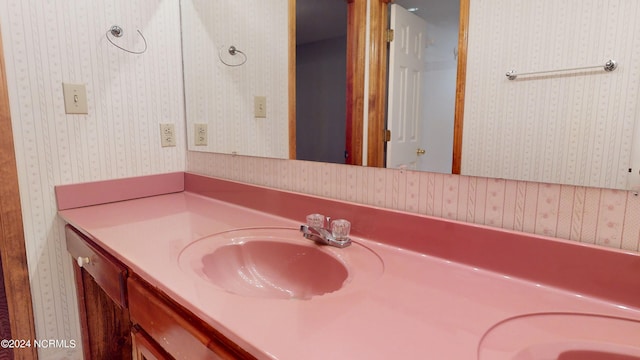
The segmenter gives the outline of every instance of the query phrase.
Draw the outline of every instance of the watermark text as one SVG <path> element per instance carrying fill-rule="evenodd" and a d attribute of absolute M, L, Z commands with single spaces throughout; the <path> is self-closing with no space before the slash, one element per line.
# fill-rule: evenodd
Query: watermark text
<path fill-rule="evenodd" d="M 66 339 L 2 339 L 0 342 L 0 347 L 3 348 L 19 349 L 24 348 L 29 348 L 33 347 L 38 348 L 76 348 L 78 345 L 77 341 L 73 339 L 70 340 Z"/>

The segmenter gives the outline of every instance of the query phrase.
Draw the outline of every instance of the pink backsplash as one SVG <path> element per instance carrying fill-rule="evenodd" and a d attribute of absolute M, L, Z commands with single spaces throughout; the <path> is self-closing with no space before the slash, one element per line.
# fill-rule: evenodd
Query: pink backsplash
<path fill-rule="evenodd" d="M 259 185 L 392 209 L 411 212 L 577 241 L 632 251 L 640 251 L 640 198 L 627 191 L 476 177 L 410 171 L 404 170 L 371 168 L 336 164 L 251 157 L 188 151 L 186 171 Z"/>
<path fill-rule="evenodd" d="M 145 197 L 155 196 L 161 194 L 184 191 L 184 172 L 173 172 L 160 174 L 136 177 L 108 180 L 77 184 L 59 185 L 55 187 L 55 191 L 58 211 L 63 210 L 106 203 Z"/>

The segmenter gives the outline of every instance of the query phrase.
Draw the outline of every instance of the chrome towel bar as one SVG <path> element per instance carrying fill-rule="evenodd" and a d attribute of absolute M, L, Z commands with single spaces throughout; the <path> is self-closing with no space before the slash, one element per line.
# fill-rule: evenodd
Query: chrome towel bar
<path fill-rule="evenodd" d="M 618 65 L 615 60 L 609 60 L 603 65 L 597 65 L 591 66 L 570 68 L 551 70 L 531 72 L 522 73 L 518 73 L 514 70 L 509 71 L 504 75 L 510 80 L 515 80 L 519 76 L 529 75 L 550 73 L 555 72 L 560 72 L 581 70 L 601 68 L 608 72 L 614 71 Z"/>

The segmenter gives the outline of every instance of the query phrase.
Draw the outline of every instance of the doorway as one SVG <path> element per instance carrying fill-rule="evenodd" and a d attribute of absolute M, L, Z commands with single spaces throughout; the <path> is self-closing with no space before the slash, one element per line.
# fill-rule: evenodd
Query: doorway
<path fill-rule="evenodd" d="M 347 164 L 384 167 L 385 162 L 387 83 L 387 37 L 389 5 L 392 0 L 346 0 L 347 8 L 346 116 L 346 140 Z M 459 25 L 457 35 L 457 49 L 451 49 L 457 56 L 456 64 L 455 107 L 453 131 L 453 151 L 451 173 L 460 174 L 464 104 L 467 38 L 469 10 L 469 0 L 459 0 Z M 289 56 L 289 131 L 290 159 L 296 159 L 296 85 L 295 74 L 295 48 L 296 0 L 289 0 L 290 47 Z M 365 90 L 365 72 L 368 79 L 368 86 Z M 447 147 L 439 145 L 438 149 Z"/>
<path fill-rule="evenodd" d="M 413 50 L 419 58 L 415 73 L 420 83 L 415 85 L 417 93 L 406 94 L 415 98 L 415 131 L 415 144 L 407 152 L 405 163 L 414 162 L 414 170 L 444 173 L 451 173 L 454 129 L 457 65 L 457 55 L 460 8 L 460 2 L 437 0 L 397 0 L 391 6 L 390 20 L 395 39 L 391 44 L 389 64 L 392 66 L 394 58 L 398 58 L 397 52 L 406 53 L 410 52 L 400 50 L 402 42 L 406 42 L 407 33 L 412 33 L 413 37 L 424 34 L 422 39 L 415 38 L 414 43 L 421 45 Z M 392 106 L 393 97 L 399 97 L 397 85 L 389 81 L 389 92 L 388 105 Z M 387 128 L 391 129 L 394 122 L 390 112 L 387 116 Z M 402 158 L 397 154 L 387 153 L 387 167 L 392 166 L 389 161 L 390 157 Z M 392 130 L 390 146 L 396 138 Z M 390 68 L 388 77 L 392 78 L 394 69 Z"/>
<path fill-rule="evenodd" d="M 369 113 L 367 117 L 367 166 L 384 167 L 385 163 L 386 123 L 387 59 L 387 30 L 389 7 L 389 0 L 372 0 L 370 6 L 369 82 L 368 97 Z M 450 171 L 442 171 L 449 173 L 460 174 L 465 87 L 468 25 L 469 17 L 469 0 L 460 0 L 457 5 L 459 10 L 457 36 L 457 48 L 451 50 L 451 55 L 456 56 L 455 63 L 456 68 L 453 125 L 453 149 L 449 148 L 451 163 Z M 447 0 L 434 0 L 442 3 Z M 407 1 L 404 6 L 410 6 Z"/>
<path fill-rule="evenodd" d="M 295 98 L 296 108 L 296 159 L 336 163 L 345 163 L 346 158 L 345 145 L 346 120 L 347 18 L 347 3 L 343 0 L 330 0 L 319 2 L 315 0 L 296 0 L 296 94 Z"/>

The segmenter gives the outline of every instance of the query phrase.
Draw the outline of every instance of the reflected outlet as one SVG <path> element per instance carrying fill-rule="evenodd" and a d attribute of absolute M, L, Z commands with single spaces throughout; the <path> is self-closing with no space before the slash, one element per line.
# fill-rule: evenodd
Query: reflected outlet
<path fill-rule="evenodd" d="M 266 118 L 267 109 L 266 96 L 255 96 L 254 99 L 254 116 L 257 118 Z"/>
<path fill-rule="evenodd" d="M 194 124 L 194 142 L 195 146 L 206 146 L 208 142 L 208 128 L 206 123 L 198 123 Z"/>

